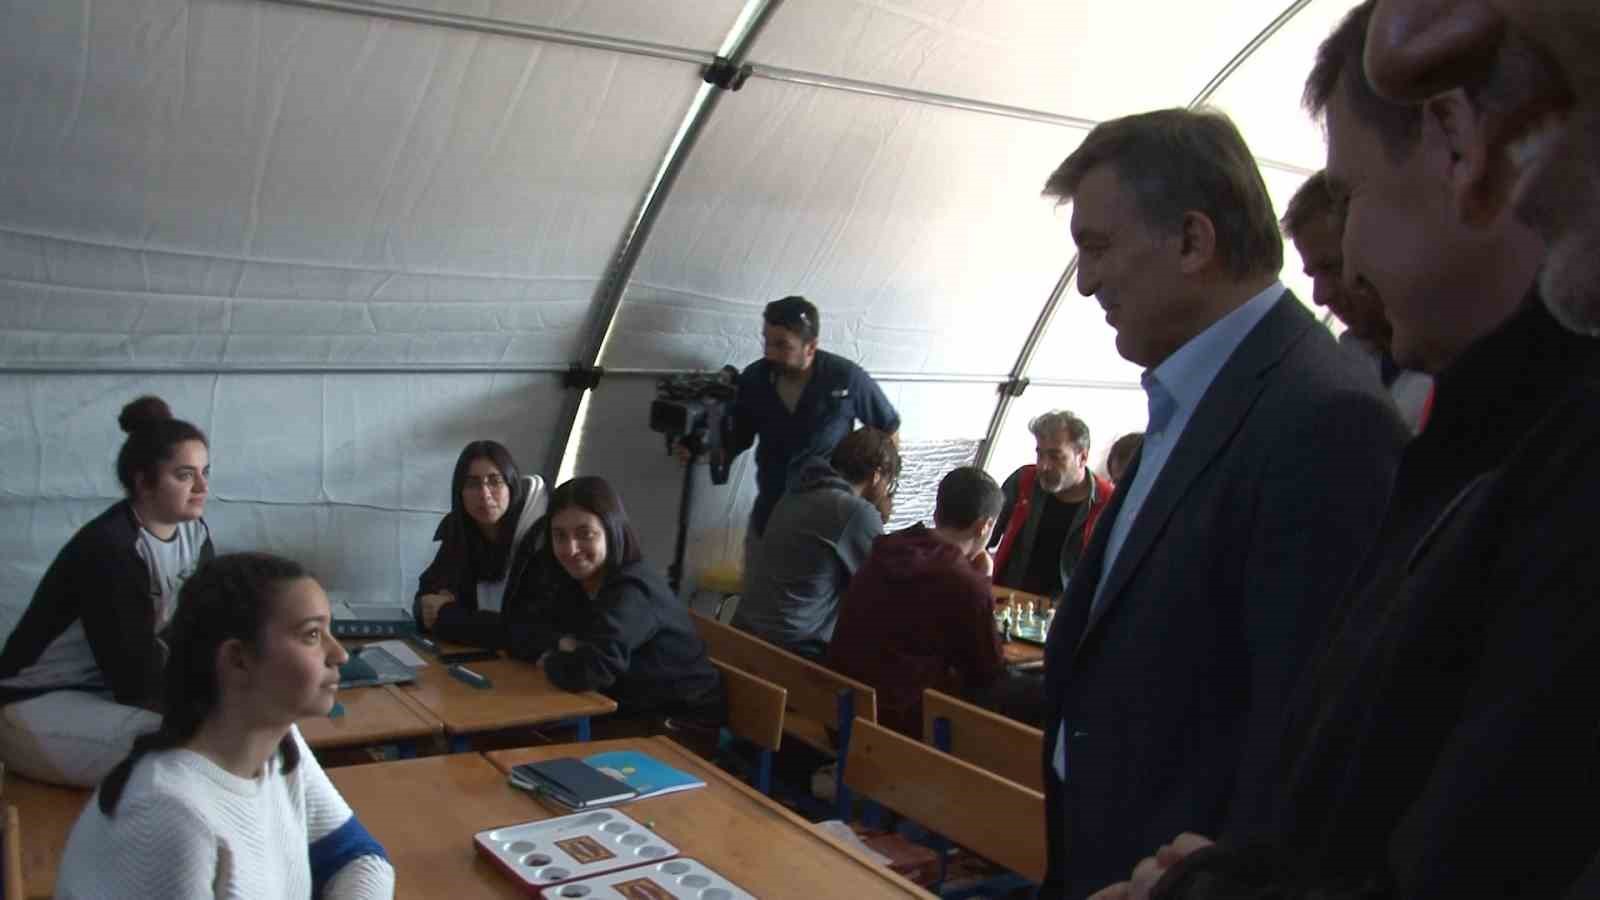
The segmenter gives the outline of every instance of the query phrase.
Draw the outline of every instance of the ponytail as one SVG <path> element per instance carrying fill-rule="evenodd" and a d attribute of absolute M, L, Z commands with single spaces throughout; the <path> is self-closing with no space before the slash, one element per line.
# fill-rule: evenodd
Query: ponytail
<path fill-rule="evenodd" d="M 183 746 L 192 738 L 197 726 L 186 734 L 179 728 L 167 729 L 168 719 L 164 719 L 162 727 L 155 731 L 140 735 L 133 744 L 129 754 L 106 775 L 99 786 L 98 805 L 101 812 L 108 817 L 113 817 L 121 796 L 134 769 L 142 757 L 148 753 L 173 749 Z M 291 734 L 280 740 L 278 751 L 283 760 L 281 771 L 286 774 L 295 770 L 299 762 L 299 749 Z"/>
<path fill-rule="evenodd" d="M 225 641 L 238 639 L 254 646 L 282 583 L 309 576 L 297 562 L 263 553 L 241 553 L 219 556 L 199 567 L 182 586 L 168 639 L 172 650 L 164 673 L 163 720 L 158 730 L 138 736 L 128 755 L 101 781 L 98 808 L 108 817 L 113 815 L 133 770 L 145 754 L 181 747 L 193 739 L 220 702 L 216 663 L 217 651 Z M 283 774 L 294 771 L 300 759 L 298 745 L 288 733 L 279 743 Z"/>

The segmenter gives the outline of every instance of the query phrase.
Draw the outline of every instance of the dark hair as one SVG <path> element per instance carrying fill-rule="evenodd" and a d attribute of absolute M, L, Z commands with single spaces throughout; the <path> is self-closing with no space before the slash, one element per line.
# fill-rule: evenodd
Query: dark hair
<path fill-rule="evenodd" d="M 802 296 L 791 295 L 769 303 L 764 310 L 763 317 L 766 324 L 777 327 L 782 327 L 794 332 L 804 341 L 815 341 L 820 333 L 820 314 L 816 307 Z"/>
<path fill-rule="evenodd" d="M 310 576 L 297 562 L 265 553 L 236 553 L 218 556 L 198 568 L 182 586 L 167 639 L 170 650 L 164 673 L 163 718 L 159 729 L 137 737 L 128 756 L 109 772 L 100 785 L 99 808 L 108 817 L 113 815 L 128 779 L 140 758 L 147 753 L 181 746 L 192 738 L 221 701 L 216 666 L 217 651 L 226 641 L 238 639 L 255 648 L 284 583 Z M 299 761 L 299 752 L 291 734 L 279 742 L 283 773 L 293 772 Z"/>
<path fill-rule="evenodd" d="M 1391 160 L 1400 160 L 1408 157 L 1419 141 L 1421 130 L 1420 106 L 1393 102 L 1379 96 L 1366 79 L 1363 62 L 1367 30 L 1376 0 L 1368 0 L 1350 11 L 1318 49 L 1314 64 L 1304 89 L 1303 104 L 1314 117 L 1322 118 L 1338 87 L 1342 84 L 1347 90 L 1351 108 L 1362 121 L 1377 132 Z"/>
<path fill-rule="evenodd" d="M 478 440 L 467 444 L 458 457 L 452 477 L 451 512 L 461 529 L 469 566 L 475 580 L 495 582 L 504 577 L 515 539 L 516 526 L 529 493 L 517 464 L 507 448 L 494 440 Z M 462 495 L 471 464 L 478 459 L 487 459 L 495 466 L 509 486 L 510 502 L 500 522 L 509 526 L 497 528 L 495 541 L 487 541 L 465 510 Z"/>
<path fill-rule="evenodd" d="M 1280 223 L 1285 236 L 1291 239 L 1311 222 L 1331 218 L 1336 210 L 1333 198 L 1328 189 L 1326 171 L 1320 170 L 1307 178 L 1290 200 Z"/>
<path fill-rule="evenodd" d="M 129 498 L 136 499 L 139 475 L 150 481 L 157 477 L 160 465 L 170 460 L 177 445 L 187 441 L 196 440 L 210 447 L 206 436 L 198 427 L 186 421 L 175 419 L 168 405 L 161 398 L 146 394 L 125 405 L 118 418 L 119 427 L 128 435 L 119 452 L 116 463 L 117 476 Z"/>
<path fill-rule="evenodd" d="M 620 497 L 604 478 L 596 476 L 580 476 L 563 483 L 552 492 L 545 521 L 544 547 L 553 554 L 553 542 L 550 532 L 556 514 L 569 507 L 578 507 L 591 513 L 600 519 L 606 542 L 606 560 L 603 568 L 609 574 L 616 572 L 622 565 L 639 561 L 642 557 L 639 541 L 630 524 Z"/>
<path fill-rule="evenodd" d="M 1107 454 L 1107 465 L 1108 475 L 1114 466 L 1121 470 L 1118 474 L 1123 474 L 1135 455 L 1142 447 L 1144 436 L 1142 432 L 1134 432 L 1123 435 L 1114 441 Z"/>
<path fill-rule="evenodd" d="M 997 518 L 1005 500 L 1001 489 L 994 479 L 983 470 L 974 466 L 956 468 L 944 477 L 938 486 L 934 516 L 935 524 L 940 527 L 963 529 L 970 527 L 982 518 Z"/>
<path fill-rule="evenodd" d="M 1031 420 L 1028 424 L 1029 431 L 1038 439 L 1043 439 L 1055 434 L 1065 434 L 1070 442 L 1079 450 L 1086 452 L 1091 448 L 1091 437 L 1089 427 L 1086 422 L 1071 412 L 1064 410 L 1051 410 Z"/>
<path fill-rule="evenodd" d="M 858 484 L 870 480 L 874 473 L 882 473 L 887 480 L 892 481 L 898 478 L 901 470 L 901 458 L 892 435 L 876 428 L 864 427 L 850 433 L 835 446 L 829 461 L 832 468 L 851 484 Z"/>
<path fill-rule="evenodd" d="M 1047 179 L 1043 194 L 1065 202 L 1073 197 L 1087 174 L 1102 165 L 1111 165 L 1121 182 L 1132 193 L 1147 225 L 1172 233 L 1181 228 L 1185 213 L 1198 212 L 1209 218 L 1216 232 L 1216 254 L 1225 267 L 1236 278 L 1279 273 L 1283 264 L 1283 247 L 1270 196 L 1248 146 L 1231 120 L 1219 111 L 1172 108 L 1101 122 Z"/>

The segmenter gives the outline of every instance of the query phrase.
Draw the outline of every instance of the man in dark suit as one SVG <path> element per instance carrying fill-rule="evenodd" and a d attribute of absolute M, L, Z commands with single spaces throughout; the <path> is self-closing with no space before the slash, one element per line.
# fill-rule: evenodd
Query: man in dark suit
<path fill-rule="evenodd" d="M 1079 289 L 1104 307 L 1121 355 L 1142 366 L 1151 415 L 1143 448 L 1124 478 L 1068 588 L 1047 643 L 1045 772 L 1050 865 L 1041 896 L 1078 898 L 1122 877 L 1150 847 L 1182 831 L 1226 826 L 1234 796 L 1270 761 L 1288 690 L 1379 521 L 1405 431 L 1373 374 L 1361 370 L 1278 280 L 1283 246 L 1267 191 L 1245 143 L 1229 120 L 1218 113 L 1165 110 L 1102 123 L 1050 177 L 1044 194 L 1073 203 L 1071 229 L 1080 252 Z"/>
<path fill-rule="evenodd" d="M 1275 834 L 1229 834 L 1217 845 L 1187 834 L 1139 865 L 1129 883 L 1105 897 L 1143 898 L 1158 877 L 1161 898 L 1358 896 L 1363 898 L 1600 897 L 1600 834 L 1590 821 L 1600 801 L 1594 695 L 1600 675 L 1600 531 L 1594 527 L 1600 484 L 1600 178 L 1600 8 L 1591 0 L 1384 0 L 1354 9 L 1319 51 L 1305 96 L 1327 119 L 1330 176 L 1339 173 L 1349 215 L 1344 242 L 1347 273 L 1433 287 L 1431 316 L 1415 319 L 1437 347 L 1482 312 L 1485 264 L 1529 282 L 1539 272 L 1539 300 L 1469 349 L 1439 376 L 1438 414 L 1405 453 L 1391 506 L 1391 521 L 1414 514 L 1420 487 L 1460 456 L 1494 462 L 1431 516 L 1412 544 L 1387 540 L 1390 572 L 1344 608 L 1334 639 L 1308 668 L 1282 745 L 1292 766 L 1278 789 Z M 1543 240 L 1547 252 L 1516 245 L 1416 254 L 1463 225 L 1487 234 L 1521 228 Z M 1440 289 L 1429 259 L 1481 284 L 1473 294 Z M 1464 413 L 1493 426 L 1491 461 L 1462 432 Z M 1435 212 L 1453 220 L 1418 229 L 1414 219 L 1428 192 Z M 1556 335 L 1553 317 L 1585 338 Z"/>

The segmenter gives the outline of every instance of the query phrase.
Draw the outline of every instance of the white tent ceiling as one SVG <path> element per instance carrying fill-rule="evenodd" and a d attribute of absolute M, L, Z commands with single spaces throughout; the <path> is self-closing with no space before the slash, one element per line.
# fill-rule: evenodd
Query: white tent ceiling
<path fill-rule="evenodd" d="M 455 453 L 469 438 L 499 438 L 532 470 L 558 461 L 616 479 L 663 566 L 673 543 L 679 476 L 644 423 L 655 371 L 708 369 L 757 357 L 760 306 L 789 292 L 810 295 L 824 311 L 824 345 L 866 364 L 902 409 L 906 442 L 981 441 L 996 420 L 997 385 L 1017 373 L 1035 381 L 1002 418 L 988 461 L 999 477 L 1030 456 L 1025 417 L 1056 405 L 1080 410 L 1103 446 L 1144 421 L 1136 369 L 1118 358 L 1098 311 L 1069 284 L 1056 305 L 1052 296 L 1073 254 L 1064 212 L 1038 196 L 1044 178 L 1098 119 L 1206 99 L 1238 120 L 1280 205 L 1322 157 L 1321 135 L 1297 105 L 1312 51 L 1352 0 L 900 0 L 407 0 L 403 5 L 355 0 L 16 0 L 0 6 L 0 535 L 0 628 L 21 611 L 41 571 L 75 527 L 115 497 L 116 409 L 137 393 L 156 391 L 211 434 L 217 474 L 209 517 L 221 548 L 266 547 L 307 559 L 338 588 L 405 596 L 427 557 Z M 733 486 L 701 489 L 690 564 L 731 554 L 752 492 L 746 460 Z M 573 361 L 610 369 L 581 418 L 558 373 Z M 701 71 L 719 51 L 749 65 L 749 80 L 735 93 L 706 86 Z M 1303 287 L 1291 249 L 1285 280 Z"/>

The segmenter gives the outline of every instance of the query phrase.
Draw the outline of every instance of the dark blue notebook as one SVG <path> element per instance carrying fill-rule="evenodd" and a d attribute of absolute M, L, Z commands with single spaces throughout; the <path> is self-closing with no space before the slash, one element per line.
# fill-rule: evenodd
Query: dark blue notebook
<path fill-rule="evenodd" d="M 576 810 L 609 805 L 632 799 L 639 794 L 635 789 L 576 758 L 559 758 L 541 762 L 524 764 L 513 768 L 510 779 L 513 784 L 549 797 L 561 805 Z"/>

